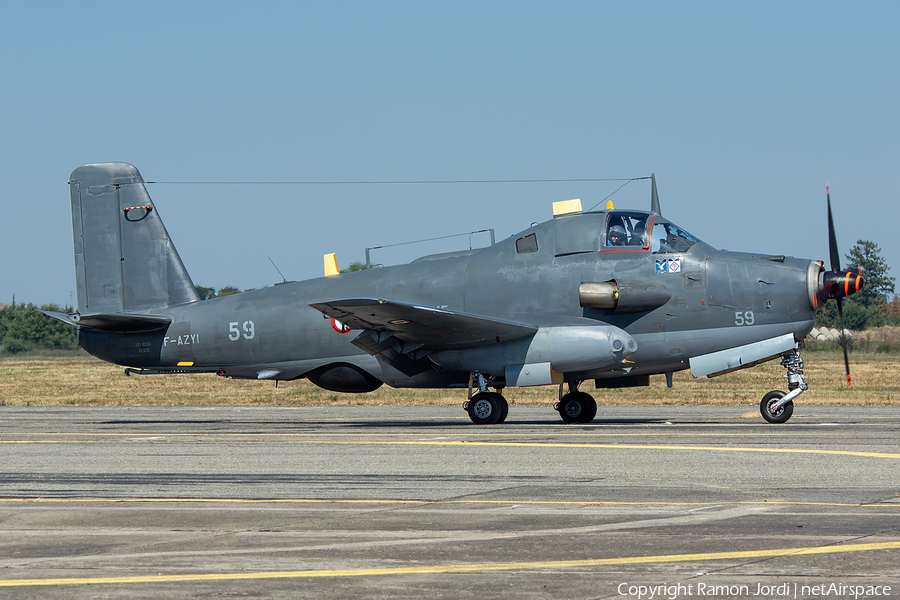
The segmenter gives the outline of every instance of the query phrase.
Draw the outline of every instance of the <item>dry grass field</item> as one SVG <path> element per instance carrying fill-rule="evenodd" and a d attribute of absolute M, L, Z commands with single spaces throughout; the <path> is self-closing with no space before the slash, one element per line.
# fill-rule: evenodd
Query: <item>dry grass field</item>
<path fill-rule="evenodd" d="M 83 405 L 273 405 L 296 406 L 361 405 L 462 405 L 466 390 L 395 390 L 386 386 L 369 394 L 341 394 L 319 389 L 306 380 L 284 382 L 235 381 L 210 374 L 188 375 L 124 376 L 124 369 L 92 358 L 72 358 L 59 359 L 0 359 L 0 405 L 36 406 Z M 757 405 L 767 390 L 786 389 L 783 369 L 777 360 L 763 365 L 710 379 L 694 379 L 687 370 L 676 374 L 674 389 L 667 389 L 663 376 L 652 377 L 650 387 L 593 391 L 590 382 L 582 388 L 592 393 L 600 404 L 668 404 Z M 806 374 L 810 389 L 796 401 L 796 405 L 815 404 L 900 405 L 900 355 L 851 355 L 853 386 L 848 388 L 844 382 L 842 354 L 838 352 L 805 352 Z M 508 388 L 503 392 L 512 405 L 550 405 L 557 400 L 557 387 Z"/>

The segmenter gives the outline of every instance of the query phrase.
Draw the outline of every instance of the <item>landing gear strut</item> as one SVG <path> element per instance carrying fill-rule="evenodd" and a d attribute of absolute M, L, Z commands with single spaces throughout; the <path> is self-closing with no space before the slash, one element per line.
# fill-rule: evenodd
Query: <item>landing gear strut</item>
<path fill-rule="evenodd" d="M 509 410 L 507 401 L 500 393 L 488 391 L 488 379 L 480 373 L 473 373 L 470 379 L 470 399 L 465 403 L 464 407 L 474 424 L 498 424 L 505 421 Z M 473 381 L 477 381 L 479 392 L 472 395 Z"/>
<path fill-rule="evenodd" d="M 590 423 L 596 415 L 597 410 L 597 406 L 593 397 L 587 393 L 578 391 L 578 386 L 581 382 L 570 382 L 568 385 L 569 393 L 563 394 L 563 384 L 560 385 L 560 400 L 554 407 L 560 414 L 561 418 L 567 423 Z"/>
<path fill-rule="evenodd" d="M 785 423 L 793 414 L 793 400 L 808 388 L 803 375 L 803 361 L 800 357 L 798 348 L 783 355 L 781 364 L 789 371 L 784 377 L 788 380 L 788 394 L 778 390 L 771 391 L 764 396 L 760 404 L 760 411 L 764 419 L 770 423 Z"/>

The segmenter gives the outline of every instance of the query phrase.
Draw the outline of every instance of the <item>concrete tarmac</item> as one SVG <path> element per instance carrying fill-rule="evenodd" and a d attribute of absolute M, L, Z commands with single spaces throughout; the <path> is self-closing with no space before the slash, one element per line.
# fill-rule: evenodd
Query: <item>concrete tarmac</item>
<path fill-rule="evenodd" d="M 0 598 L 220 598 L 619 598 L 626 600 L 709 598 L 900 598 L 900 408 L 797 406 L 789 423 L 769 426 L 759 417 L 741 418 L 751 407 L 601 406 L 592 425 L 565 425 L 550 407 L 512 407 L 504 425 L 473 426 L 461 407 L 346 407 L 296 408 L 198 407 L 0 408 Z"/>

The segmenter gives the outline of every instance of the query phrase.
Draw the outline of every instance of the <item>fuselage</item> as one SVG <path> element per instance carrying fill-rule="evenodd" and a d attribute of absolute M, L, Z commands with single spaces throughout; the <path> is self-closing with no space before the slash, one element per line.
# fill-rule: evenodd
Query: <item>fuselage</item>
<path fill-rule="evenodd" d="M 607 236 L 611 221 L 627 222 L 617 211 L 568 215 L 538 225 L 481 250 L 426 257 L 412 263 L 281 284 L 240 294 L 151 311 L 171 319 L 169 327 L 155 331 L 120 333 L 81 329 L 79 345 L 102 359 L 127 366 L 161 370 L 218 371 L 233 377 L 259 378 L 261 372 L 270 372 L 273 379 L 295 379 L 327 365 L 350 363 L 391 386 L 432 387 L 465 384 L 469 373 L 434 370 L 409 377 L 368 355 L 350 342 L 361 332 L 349 330 L 309 305 L 344 298 L 384 298 L 546 327 L 566 318 L 583 318 L 619 327 L 639 343 L 626 371 L 616 370 L 577 374 L 577 378 L 611 378 L 662 373 L 687 369 L 689 358 L 790 333 L 799 341 L 811 330 L 816 315 L 811 300 L 820 270 L 811 260 L 719 251 L 691 236 L 657 215 L 630 210 L 623 214 L 636 222 L 645 218 L 647 236 L 629 246 L 612 246 Z M 616 282 L 619 305 L 612 309 L 587 306 L 578 291 L 584 282 Z"/>

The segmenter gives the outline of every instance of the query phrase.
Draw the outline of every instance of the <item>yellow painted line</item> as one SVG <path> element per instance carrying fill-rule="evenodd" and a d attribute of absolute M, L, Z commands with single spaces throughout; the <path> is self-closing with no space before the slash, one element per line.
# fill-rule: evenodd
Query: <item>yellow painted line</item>
<path fill-rule="evenodd" d="M 60 439 L 62 440 L 0 440 L 0 444 L 54 444 L 93 443 L 102 443 L 97 440 Z"/>
<path fill-rule="evenodd" d="M 0 502 L 76 504 L 155 503 L 181 503 L 270 504 L 384 504 L 437 505 L 468 504 L 489 505 L 607 506 L 709 506 L 712 502 L 638 501 L 547 501 L 525 500 L 414 500 L 380 499 L 252 499 L 230 498 L 54 498 L 0 497 Z M 717 502 L 716 505 L 727 506 L 743 505 L 756 506 L 807 506 L 869 508 L 892 508 L 900 511 L 900 503 L 840 503 L 770 500 Z"/>
<path fill-rule="evenodd" d="M 347 577 L 423 574 L 437 574 L 515 570 L 531 570 L 679 562 L 725 560 L 812 555 L 900 549 L 900 542 L 877 543 L 830 546 L 708 553 L 663 555 L 562 561 L 545 561 L 448 565 L 358 569 L 310 570 L 233 573 L 76 578 L 30 579 L 0 580 L 0 587 L 138 583 L 162 583 L 200 581 L 248 580 L 298 578 Z"/>
<path fill-rule="evenodd" d="M 213 432 L 136 432 L 15 432 L 16 436 L 70 436 L 74 435 L 86 437 L 132 437 L 140 435 L 148 435 L 172 437 L 201 437 L 205 436 L 230 437 L 286 438 L 290 437 L 297 438 L 326 436 L 332 438 L 372 437 L 372 433 L 319 433 L 315 432 L 243 433 Z M 675 432 L 671 431 L 623 433 L 603 431 L 599 429 L 582 432 L 566 432 L 559 428 L 555 431 L 540 430 L 541 435 L 550 433 L 555 437 L 614 437 L 720 437 L 724 434 L 720 431 L 708 432 Z M 820 437 L 818 433 L 741 432 L 736 433 L 727 433 L 728 437 L 764 437 L 768 439 L 781 437 L 794 439 L 812 437 Z M 420 438 L 427 435 L 450 437 L 473 437 L 479 434 L 462 434 L 458 432 L 437 431 L 433 433 L 378 433 L 378 437 L 390 438 L 399 437 L 411 437 Z M 510 431 L 508 432 L 491 432 L 488 436 L 497 438 L 512 437 L 522 437 L 523 433 L 535 433 L 531 431 Z"/>
<path fill-rule="evenodd" d="M 82 498 L 30 498 L 0 497 L 0 502 L 49 503 L 184 503 L 222 503 L 255 504 L 265 503 L 278 504 L 420 504 L 434 504 L 441 501 L 413 500 L 333 499 L 243 499 L 221 498 Z M 516 502 L 508 502 L 512 504 Z"/>
<path fill-rule="evenodd" d="M 890 453 L 792 448 L 765 448 L 670 445 L 565 443 L 521 442 L 502 442 L 435 440 L 402 441 L 398 440 L 279 440 L 261 442 L 245 441 L 241 443 L 306 444 L 310 445 L 323 444 L 366 445 L 421 445 L 503 447 L 607 449 L 672 450 L 694 451 L 804 454 L 819 455 L 832 455 L 895 459 L 900 459 L 900 453 Z M 101 440 L 3 440 L 0 444 L 22 444 L 107 443 Z M 171 440 L 148 439 L 137 437 L 126 441 L 132 443 L 144 442 L 161 443 L 175 443 Z M 164 437 L 157 434 L 152 437 Z M 198 441 L 197 443 L 215 443 Z"/>
<path fill-rule="evenodd" d="M 450 500 L 434 502 L 444 504 L 502 504 L 541 505 L 547 504 L 552 505 L 585 505 L 614 506 L 618 505 L 635 506 L 709 506 L 713 502 L 683 502 L 649 501 L 637 502 L 615 501 L 527 501 L 505 500 Z M 717 506 L 749 505 L 764 506 L 786 505 L 791 506 L 825 506 L 848 507 L 887 507 L 900 509 L 900 504 L 870 503 L 835 503 L 771 500 L 773 501 L 753 501 L 715 502 Z"/>
<path fill-rule="evenodd" d="M 364 441 L 323 440 L 319 441 L 299 442 L 293 443 L 327 444 L 413 445 L 468 446 L 521 447 L 552 448 L 629 449 L 679 450 L 694 451 L 741 452 L 817 454 L 900 459 L 900 454 L 851 451 L 804 449 L 778 448 L 718 447 L 697 446 L 663 445 L 609 444 L 508 442 L 446 441 L 431 440 L 413 441 Z"/>

